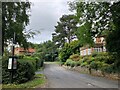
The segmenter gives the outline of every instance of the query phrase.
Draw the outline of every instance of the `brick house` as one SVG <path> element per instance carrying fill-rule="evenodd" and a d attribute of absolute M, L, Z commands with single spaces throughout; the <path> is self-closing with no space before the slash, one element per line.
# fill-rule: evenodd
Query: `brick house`
<path fill-rule="evenodd" d="M 15 48 L 15 49 L 14 53 L 15 51 L 15 55 L 33 55 L 31 54 L 35 53 L 35 49 L 31 48 L 26 49 L 19 47 Z"/>
<path fill-rule="evenodd" d="M 106 51 L 105 44 L 105 37 L 103 36 L 99 36 L 94 39 L 95 44 L 94 47 L 85 46 L 80 48 L 80 55 L 83 56 L 92 54 L 94 52 L 105 52 Z"/>

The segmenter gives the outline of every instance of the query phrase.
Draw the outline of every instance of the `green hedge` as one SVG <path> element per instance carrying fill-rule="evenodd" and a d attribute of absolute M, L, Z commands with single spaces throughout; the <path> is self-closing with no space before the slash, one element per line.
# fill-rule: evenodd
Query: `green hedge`
<path fill-rule="evenodd" d="M 36 70 L 40 68 L 41 67 L 43 67 L 44 61 L 38 57 L 34 56 L 36 57 L 26 56 L 22 59 L 28 61 L 29 62 L 33 65 Z"/>
<path fill-rule="evenodd" d="M 22 83 L 27 82 L 27 81 L 32 79 L 34 77 L 35 73 L 35 67 L 33 63 L 34 62 L 30 62 L 25 60 L 18 60 L 17 63 L 17 70 L 14 70 L 13 83 Z M 7 57 L 3 57 L 2 60 L 2 83 L 10 83 L 10 73 L 8 69 L 8 58 Z"/>

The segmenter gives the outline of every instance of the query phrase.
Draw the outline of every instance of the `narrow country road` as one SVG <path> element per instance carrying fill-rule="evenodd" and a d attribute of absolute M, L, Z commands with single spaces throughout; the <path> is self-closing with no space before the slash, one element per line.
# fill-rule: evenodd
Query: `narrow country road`
<path fill-rule="evenodd" d="M 50 63 L 48 62 L 46 63 L 45 64 L 45 68 L 43 72 L 46 76 L 48 80 L 48 87 L 46 88 L 118 88 L 118 81 L 110 80 L 100 77 L 96 77 L 89 75 L 85 74 L 81 74 L 78 72 L 67 70 L 64 68 L 54 63 Z"/>

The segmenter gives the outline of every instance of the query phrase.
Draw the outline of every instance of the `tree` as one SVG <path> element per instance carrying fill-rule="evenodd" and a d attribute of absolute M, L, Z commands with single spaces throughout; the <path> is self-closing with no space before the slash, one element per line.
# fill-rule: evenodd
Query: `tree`
<path fill-rule="evenodd" d="M 103 32 L 111 29 L 113 25 L 112 24 L 112 15 L 110 11 L 110 3 L 106 2 L 81 2 L 77 1 L 79 2 L 74 2 L 73 4 L 69 3 L 69 4 L 72 9 L 70 10 L 76 10 L 76 14 L 78 22 L 78 29 L 76 33 L 77 33 L 77 36 L 83 45 L 88 44 L 93 45 L 93 41 L 94 37 L 95 37 L 102 34 Z"/>
<path fill-rule="evenodd" d="M 108 3 L 110 2 L 76 2 L 75 5 L 74 4 L 70 4 L 70 5 L 74 5 L 75 6 L 70 6 L 73 8 L 70 10 L 74 10 L 75 9 L 77 13 L 78 21 L 79 25 L 77 33 L 78 32 L 79 32 L 77 36 L 78 36 L 80 41 L 81 39 L 86 40 L 83 43 L 83 44 L 88 43 L 89 45 L 89 40 L 90 38 L 94 38 L 95 36 L 103 34 L 103 32 L 105 33 L 107 37 L 106 40 L 106 47 L 108 52 L 110 52 L 115 53 L 116 61 L 115 59 L 115 64 L 118 68 L 119 67 L 118 71 L 120 70 L 120 66 L 119 68 L 120 62 L 119 56 L 120 54 L 120 37 L 119 39 L 120 27 L 119 25 L 120 21 L 120 1 L 116 2 Z M 83 38 L 83 36 L 88 37 L 88 39 Z M 90 25 L 89 28 L 88 27 L 88 25 Z M 87 26 L 87 29 L 84 28 L 86 28 Z"/>
<path fill-rule="evenodd" d="M 120 29 L 120 25 L 119 27 L 120 19 L 120 1 L 115 3 L 111 6 L 112 20 L 113 18 L 114 29 L 110 32 L 109 33 L 106 39 L 106 47 L 109 52 L 114 53 L 115 53 L 116 61 L 115 59 L 115 64 L 116 68 L 118 71 L 119 73 L 120 69 L 120 57 L 119 59 L 120 51 L 120 35 L 119 37 Z"/>
<path fill-rule="evenodd" d="M 32 34 L 31 35 L 34 33 L 31 34 L 31 32 L 26 33 L 28 34 L 24 33 L 25 31 L 25 25 L 26 27 L 29 23 L 29 20 L 30 6 L 31 5 L 30 2 L 3 2 L 2 5 L 2 38 L 3 36 L 2 40 L 3 52 L 4 50 L 5 44 L 6 46 L 8 42 L 11 42 L 14 35 L 14 31 L 16 34 L 16 42 L 18 42 L 18 44 L 25 47 L 25 48 L 28 47 L 27 43 L 27 39 L 28 35 Z"/>
<path fill-rule="evenodd" d="M 81 46 L 78 40 L 75 40 L 70 43 L 65 43 L 64 47 L 60 50 L 59 55 L 59 57 L 60 61 L 65 62 L 66 62 L 66 61 L 70 56 L 71 55 L 77 53 L 79 53 L 79 47 Z"/>
<path fill-rule="evenodd" d="M 60 19 L 60 23 L 59 21 L 57 26 L 55 26 L 56 30 L 55 28 L 55 33 L 53 33 L 53 41 L 58 44 L 59 47 L 63 47 L 65 42 L 69 41 L 67 42 L 70 43 L 75 37 L 75 33 L 74 33 L 77 28 L 76 23 L 77 25 L 77 22 L 74 15 L 63 15 Z"/>
<path fill-rule="evenodd" d="M 53 42 L 49 40 L 45 42 L 38 45 L 36 50 L 37 50 L 36 54 L 40 57 L 40 59 L 48 61 L 55 61 L 55 59 L 58 55 L 58 51 L 56 46 L 55 46 L 54 42 Z"/>

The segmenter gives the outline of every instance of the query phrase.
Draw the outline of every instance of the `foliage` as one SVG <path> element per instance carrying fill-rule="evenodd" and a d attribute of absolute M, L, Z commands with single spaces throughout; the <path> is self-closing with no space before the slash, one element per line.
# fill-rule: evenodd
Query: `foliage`
<path fill-rule="evenodd" d="M 70 43 L 69 44 L 69 45 L 75 55 L 75 53 L 79 54 L 79 50 L 81 46 L 80 42 L 78 41 L 80 40 L 75 40 Z"/>
<path fill-rule="evenodd" d="M 70 56 L 70 60 L 71 59 L 74 61 L 79 61 L 80 60 L 80 56 L 78 54 L 74 54 Z"/>
<path fill-rule="evenodd" d="M 71 59 L 67 59 L 67 62 L 66 60 L 65 65 L 73 67 L 76 66 L 76 62 Z"/>
<path fill-rule="evenodd" d="M 120 24 L 120 1 L 115 2 L 86 2 L 74 1 L 69 3 L 70 7 L 71 10 L 75 10 L 76 12 L 77 19 L 75 20 L 78 20 L 78 25 L 77 36 L 80 41 L 81 44 L 83 45 L 90 44 L 88 45 L 93 45 L 93 38 L 99 35 L 103 35 L 107 36 L 106 41 L 106 47 L 108 51 L 112 53 L 116 53 L 117 54 L 113 57 L 117 57 L 116 58 L 115 62 L 117 67 L 119 67 L 120 63 L 119 57 L 120 53 L 120 39 L 118 34 L 120 31 L 119 22 Z"/>
<path fill-rule="evenodd" d="M 57 59 L 58 55 L 58 50 L 54 43 L 53 42 L 49 40 L 50 41 L 43 42 L 45 43 L 38 44 L 38 45 L 36 49 L 37 50 L 35 54 L 33 55 L 39 57 L 41 61 L 55 61 Z"/>
<path fill-rule="evenodd" d="M 65 62 L 70 56 L 71 55 L 77 52 L 78 54 L 79 52 L 78 53 L 79 49 L 80 46 L 79 41 L 75 40 L 75 41 L 70 42 L 72 43 L 66 43 L 64 47 L 60 50 L 59 55 L 59 59 L 63 62 Z"/>
<path fill-rule="evenodd" d="M 2 23 L 3 27 L 2 28 L 3 32 L 2 36 L 3 34 L 3 47 L 9 39 L 10 42 L 14 35 L 13 31 L 14 32 L 15 32 L 17 37 L 16 38 L 16 42 L 18 42 L 20 46 L 21 45 L 22 45 L 26 47 L 26 44 L 27 42 L 25 34 L 23 32 L 25 28 L 26 24 L 27 26 L 29 22 L 29 15 L 28 15 L 30 8 L 30 3 L 28 2 L 3 2 L 2 5 L 2 12 L 3 10 L 2 15 Z M 20 37 L 22 38 L 17 38 Z"/>
<path fill-rule="evenodd" d="M 78 23 L 78 28 L 76 33 L 77 37 L 80 41 L 82 45 L 86 45 L 87 44 L 92 45 L 94 44 L 93 41 L 94 38 L 92 37 L 94 37 L 101 34 L 107 30 L 109 30 L 114 27 L 111 26 L 113 26 L 112 23 L 112 17 L 111 13 L 109 9 L 110 9 L 110 3 L 106 2 L 88 2 L 90 1 L 86 2 L 74 1 L 75 2 L 70 2 L 69 5 L 71 9 L 71 10 L 75 10 L 76 12 L 77 19 Z M 105 34 L 106 36 L 106 33 Z"/>
<path fill-rule="evenodd" d="M 101 70 L 102 72 L 113 73 L 117 73 L 119 68 L 114 68 L 116 67 L 115 64 L 115 59 L 116 59 L 113 54 L 110 54 L 106 52 L 100 52 L 102 53 L 95 54 L 95 57 L 94 55 L 86 56 L 82 57 L 82 59 L 80 59 L 80 66 L 82 66 L 97 70 Z"/>
<path fill-rule="evenodd" d="M 90 44 L 92 46 L 94 44 L 93 39 L 91 36 L 91 34 L 89 30 L 90 28 L 90 24 L 88 23 L 84 24 L 83 26 L 79 27 L 78 28 L 76 32 L 77 37 L 82 45 L 85 45 Z"/>
<path fill-rule="evenodd" d="M 87 67 L 88 63 L 87 65 L 87 62 L 83 62 L 83 64 L 82 62 L 80 66 L 83 67 Z"/>
<path fill-rule="evenodd" d="M 66 43 L 64 47 L 63 46 L 62 50 L 60 50 L 59 56 L 59 60 L 63 61 L 61 62 L 66 62 L 66 61 L 69 57 L 69 56 L 73 54 L 71 53 L 73 53 L 71 48 L 70 47 L 68 43 Z"/>
<path fill-rule="evenodd" d="M 55 45 L 56 43 L 58 47 L 62 47 L 65 45 L 63 44 L 67 42 L 70 43 L 75 37 L 75 33 L 73 32 L 77 29 L 76 25 L 77 23 L 74 15 L 63 15 L 60 19 L 60 21 L 59 21 L 57 26 L 55 26 L 55 33 L 51 34 L 53 35 L 53 40 L 55 43 Z"/>
<path fill-rule="evenodd" d="M 13 78 L 13 82 L 16 83 L 23 83 L 28 81 L 32 79 L 33 79 L 33 77 L 35 74 L 36 67 L 36 63 L 32 60 L 26 60 L 22 59 L 24 60 L 18 60 L 17 63 L 17 71 L 16 69 L 14 73 L 13 76 L 14 74 Z M 10 80 L 10 73 L 8 69 L 7 70 L 8 62 L 8 58 L 6 57 L 5 56 L 2 60 L 3 65 L 2 68 L 2 78 L 3 76 L 2 82 L 5 83 L 11 83 L 9 82 Z"/>

